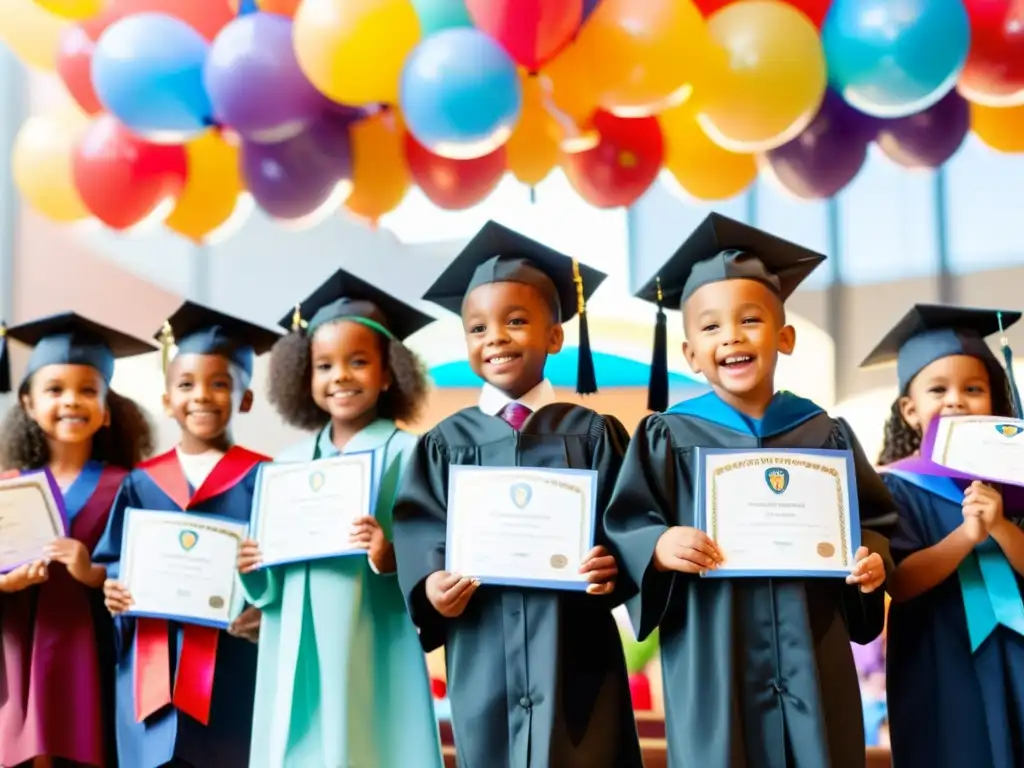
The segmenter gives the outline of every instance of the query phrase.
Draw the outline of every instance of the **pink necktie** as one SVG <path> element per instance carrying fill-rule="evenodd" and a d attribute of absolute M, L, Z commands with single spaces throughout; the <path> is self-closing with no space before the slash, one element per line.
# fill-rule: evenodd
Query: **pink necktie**
<path fill-rule="evenodd" d="M 506 421 L 515 431 L 520 431 L 523 425 L 532 412 L 529 408 L 517 402 L 514 401 L 507 404 L 499 413 L 499 417 Z"/>

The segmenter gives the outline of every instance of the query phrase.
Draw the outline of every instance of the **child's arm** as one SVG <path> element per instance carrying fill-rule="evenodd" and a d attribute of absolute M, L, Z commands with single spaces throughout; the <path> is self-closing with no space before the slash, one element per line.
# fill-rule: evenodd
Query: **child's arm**
<path fill-rule="evenodd" d="M 955 573 L 960 564 L 973 550 L 979 541 L 972 537 L 968 532 L 966 524 L 962 524 L 935 545 L 917 551 L 902 560 L 889 580 L 888 591 L 894 602 L 906 602 L 936 587 Z"/>
<path fill-rule="evenodd" d="M 964 508 L 965 517 L 973 514 L 981 518 L 982 524 L 992 538 L 996 542 L 1015 571 L 1024 576 L 1024 531 L 1005 517 L 1003 499 L 999 491 L 986 484 L 975 482 L 965 491 Z"/>
<path fill-rule="evenodd" d="M 55 541 L 45 549 L 44 554 L 48 560 L 64 564 L 71 576 L 84 585 L 90 588 L 97 589 L 102 587 L 107 576 L 107 569 L 103 565 L 92 562 L 90 554 L 83 543 L 69 536 Z"/>

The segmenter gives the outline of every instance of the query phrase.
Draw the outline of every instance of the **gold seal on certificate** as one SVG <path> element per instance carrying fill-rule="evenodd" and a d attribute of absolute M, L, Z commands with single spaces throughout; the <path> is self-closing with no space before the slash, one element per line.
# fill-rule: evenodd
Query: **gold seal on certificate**
<path fill-rule="evenodd" d="M 43 469 L 0 480 L 0 573 L 5 573 L 27 562 L 41 559 L 44 547 L 65 535 L 65 524 L 62 509 L 62 498 L 48 470 Z"/>
<path fill-rule="evenodd" d="M 935 463 L 965 475 L 1015 485 L 1024 485 L 1024 420 L 991 416 L 952 416 L 941 418 L 936 426 L 928 458 Z M 926 438 L 923 448 L 927 450 L 928 442 Z"/>

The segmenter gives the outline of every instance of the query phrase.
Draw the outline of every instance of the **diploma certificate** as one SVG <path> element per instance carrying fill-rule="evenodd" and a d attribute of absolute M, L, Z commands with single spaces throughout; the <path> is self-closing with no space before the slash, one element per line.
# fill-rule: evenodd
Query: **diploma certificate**
<path fill-rule="evenodd" d="M 697 504 L 699 525 L 716 543 L 726 562 L 705 574 L 709 577 L 844 577 L 849 575 L 860 540 L 859 512 L 853 478 L 853 457 L 851 451 L 771 450 L 764 449 L 741 451 L 697 449 L 700 482 Z"/>
<path fill-rule="evenodd" d="M 1024 485 L 1024 420 L 991 416 L 955 416 L 940 418 L 929 458 L 934 462 L 955 471 L 992 482 L 1001 482 L 1013 485 Z"/>
<path fill-rule="evenodd" d="M 247 524 L 208 515 L 129 509 L 126 514 L 121 553 L 120 578 L 132 596 L 133 604 L 127 615 L 165 618 L 187 623 L 226 628 L 240 606 L 240 585 L 237 578 L 238 550 L 246 532 Z"/>
<path fill-rule="evenodd" d="M 264 464 L 260 469 L 250 534 L 259 545 L 263 559 L 261 567 L 353 554 L 366 556 L 366 549 L 352 548 L 350 528 L 356 519 L 372 515 L 374 482 L 374 452 L 366 451 L 308 462 Z"/>
<path fill-rule="evenodd" d="M 23 473 L 17 476 L 0 480 L 0 573 L 7 573 L 19 566 L 42 558 L 43 548 L 57 539 L 66 536 L 67 527 L 62 495 L 49 470 L 43 469 Z"/>
<path fill-rule="evenodd" d="M 480 579 L 481 583 L 539 588 L 583 590 L 588 586 L 586 576 L 577 573 L 584 557 L 593 548 L 597 473 L 589 470 L 473 467 L 452 466 L 450 474 L 447 520 L 446 571 Z"/>

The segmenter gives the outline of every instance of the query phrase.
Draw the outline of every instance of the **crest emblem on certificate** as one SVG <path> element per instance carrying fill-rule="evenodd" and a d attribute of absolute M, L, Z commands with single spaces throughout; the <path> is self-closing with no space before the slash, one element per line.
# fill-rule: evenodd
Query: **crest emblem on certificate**
<path fill-rule="evenodd" d="M 788 470 L 778 467 L 775 467 L 765 470 L 765 477 L 768 487 L 776 494 L 782 494 L 788 487 L 790 478 L 790 474 Z"/>
<path fill-rule="evenodd" d="M 313 492 L 317 492 L 325 485 L 325 477 L 321 471 L 315 471 L 309 474 L 309 486 Z"/>
<path fill-rule="evenodd" d="M 528 484 L 523 482 L 519 482 L 512 485 L 510 489 L 511 500 L 516 507 L 523 510 L 530 502 L 532 498 L 532 487 Z"/>
<path fill-rule="evenodd" d="M 1020 426 L 1012 424 L 997 424 L 996 429 L 1002 437 L 1012 438 L 1024 432 L 1024 428 Z"/>
<path fill-rule="evenodd" d="M 199 536 L 197 532 L 190 529 L 180 531 L 179 536 L 179 543 L 182 549 L 187 552 L 193 549 L 197 543 Z"/>

